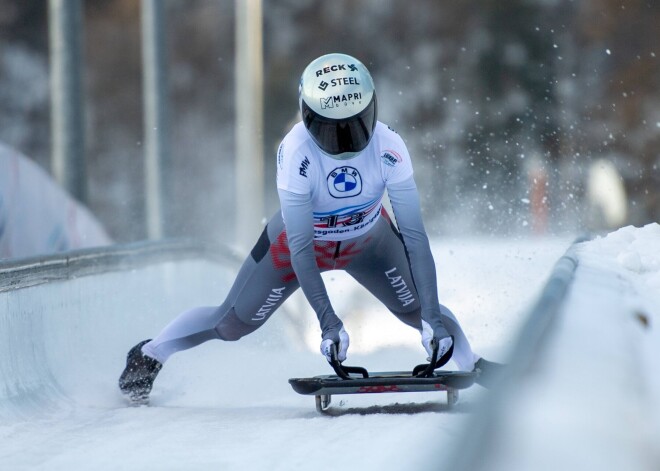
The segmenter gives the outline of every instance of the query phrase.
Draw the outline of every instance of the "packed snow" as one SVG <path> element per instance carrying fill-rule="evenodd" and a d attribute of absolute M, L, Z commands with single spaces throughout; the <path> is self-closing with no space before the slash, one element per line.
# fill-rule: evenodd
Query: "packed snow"
<path fill-rule="evenodd" d="M 115 386 L 128 348 L 142 339 L 156 334 L 166 321 L 191 304 L 219 303 L 230 285 L 233 271 L 213 264 L 194 263 L 82 278 L 30 289 L 18 300 L 0 300 L 0 321 L 9 337 L 21 322 L 2 310 L 21 309 L 43 318 L 38 336 L 24 330 L 14 358 L 0 360 L 0 366 L 12 381 L 3 380 L 0 398 L 0 462 L 3 469 L 21 470 L 98 469 L 234 470 L 351 469 L 397 470 L 426 468 L 445 469 L 489 392 L 478 385 L 461 392 L 460 402 L 449 411 L 444 393 L 384 394 L 334 397 L 330 416 L 316 413 L 313 396 L 299 396 L 289 387 L 288 378 L 331 373 L 318 351 L 318 327 L 302 296 L 297 295 L 260 331 L 236 343 L 211 342 L 172 357 L 158 377 L 149 407 L 126 407 Z M 654 224 L 641 228 L 625 228 L 579 247 L 580 264 L 562 316 L 536 381 L 520 385 L 502 431 L 507 446 L 491 461 L 494 469 L 543 469 L 544 463 L 557 469 L 612 469 L 626 462 L 625 469 L 657 469 L 660 415 L 654 400 L 660 391 L 654 365 L 660 351 L 656 329 L 660 287 L 660 226 Z M 455 312 L 476 351 L 491 360 L 506 361 L 519 329 L 556 261 L 570 244 L 570 238 L 502 239 L 491 238 L 439 239 L 432 243 L 439 275 L 439 298 Z M 400 324 L 341 271 L 325 274 L 331 297 L 351 336 L 348 364 L 358 364 L 375 371 L 407 369 L 425 360 L 418 333 Z M 146 289 L 143 282 L 160 277 L 158 288 Z"/>
<path fill-rule="evenodd" d="M 496 443 L 497 454 L 490 457 L 489 470 L 621 470 L 660 470 L 660 368 L 660 333 L 658 329 L 660 298 L 660 225 L 653 223 L 641 228 L 627 227 L 579 245 L 577 249 L 579 264 L 574 281 L 546 350 L 542 354 L 538 371 L 511 392 L 502 406 L 505 410 Z"/>

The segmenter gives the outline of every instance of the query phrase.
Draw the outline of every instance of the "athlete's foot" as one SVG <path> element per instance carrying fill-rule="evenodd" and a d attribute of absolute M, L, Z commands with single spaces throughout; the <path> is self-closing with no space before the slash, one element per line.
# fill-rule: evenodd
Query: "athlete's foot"
<path fill-rule="evenodd" d="M 139 405 L 148 403 L 149 395 L 152 389 L 154 381 L 163 365 L 156 360 L 143 354 L 141 350 L 143 345 L 151 340 L 145 340 L 136 345 L 128 352 L 126 366 L 119 379 L 119 388 L 124 395 L 132 404 Z"/>
<path fill-rule="evenodd" d="M 474 371 L 477 372 L 476 383 L 484 387 L 489 388 L 493 387 L 497 382 L 505 367 L 505 365 L 499 363 L 488 361 L 481 357 L 475 364 Z"/>

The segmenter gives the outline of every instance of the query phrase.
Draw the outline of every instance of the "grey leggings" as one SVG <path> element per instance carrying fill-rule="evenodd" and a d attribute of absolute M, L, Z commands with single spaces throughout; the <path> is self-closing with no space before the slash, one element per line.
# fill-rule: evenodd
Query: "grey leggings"
<path fill-rule="evenodd" d="M 143 352 L 163 363 L 175 352 L 190 348 L 212 339 L 237 340 L 261 327 L 288 297 L 298 288 L 299 284 L 291 264 L 285 229 L 279 210 L 270 220 L 250 254 L 244 262 L 224 302 L 218 307 L 199 307 L 183 312 L 167 325 L 159 335 L 143 347 Z M 344 241 L 314 241 L 317 264 L 321 271 L 340 269 L 344 270 L 382 302 L 399 320 L 417 330 L 421 330 L 421 310 L 411 273 L 405 247 L 399 233 L 383 209 L 382 216 L 367 234 Z M 461 369 L 471 369 L 475 359 L 467 339 L 453 314 L 446 307 L 441 305 L 442 320 L 449 333 L 455 337 L 454 360 Z"/>

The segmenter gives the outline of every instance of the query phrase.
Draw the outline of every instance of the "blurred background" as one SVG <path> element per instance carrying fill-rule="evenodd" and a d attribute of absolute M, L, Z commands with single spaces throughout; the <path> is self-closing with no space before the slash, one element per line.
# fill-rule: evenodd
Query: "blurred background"
<path fill-rule="evenodd" d="M 640 225 L 660 220 L 660 62 L 660 2 L 649 0 L 449 0 L 441 2 L 430 0 L 266 0 L 260 5 L 262 30 L 263 126 L 255 122 L 252 141 L 263 153 L 262 193 L 255 193 L 263 202 L 257 222 L 263 224 L 278 207 L 275 184 L 275 152 L 280 140 L 298 117 L 297 87 L 301 71 L 315 57 L 330 52 L 345 52 L 363 61 L 373 74 L 379 99 L 379 118 L 399 132 L 411 151 L 429 233 L 432 237 L 486 234 L 499 236 L 561 234 L 610 229 L 629 224 Z M 163 187 L 166 237 L 197 237 L 234 245 L 237 216 L 237 163 L 246 158 L 237 150 L 236 107 L 237 76 L 237 11 L 244 0 L 162 0 L 166 75 L 168 175 Z M 78 197 L 115 243 L 148 238 L 145 181 L 145 139 L 140 0 L 83 0 L 82 5 L 81 52 L 86 194 Z M 49 30 L 49 3 L 42 0 L 0 0 L 0 142 L 36 163 L 44 171 L 53 174 Z"/>

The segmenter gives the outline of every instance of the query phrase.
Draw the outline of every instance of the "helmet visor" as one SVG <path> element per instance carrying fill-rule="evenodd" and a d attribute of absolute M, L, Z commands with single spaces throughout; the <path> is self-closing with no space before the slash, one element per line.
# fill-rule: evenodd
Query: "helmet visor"
<path fill-rule="evenodd" d="M 365 149 L 371 140 L 376 123 L 377 110 L 376 95 L 374 94 L 368 106 L 355 116 L 343 119 L 335 119 L 324 117 L 315 112 L 303 101 L 302 106 L 302 116 L 304 124 L 316 144 L 327 154 L 334 156 L 345 153 L 358 153 Z"/>

